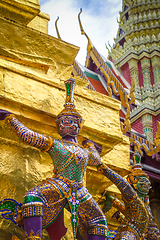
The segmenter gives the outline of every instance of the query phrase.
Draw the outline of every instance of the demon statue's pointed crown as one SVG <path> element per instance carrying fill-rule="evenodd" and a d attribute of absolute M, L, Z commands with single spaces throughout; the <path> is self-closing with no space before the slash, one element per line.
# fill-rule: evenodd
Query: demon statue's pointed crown
<path fill-rule="evenodd" d="M 132 168 L 132 172 L 128 175 L 127 179 L 128 181 L 135 190 L 140 198 L 144 200 L 146 204 L 148 204 L 147 195 L 148 197 L 149 189 L 151 188 L 151 184 L 149 178 L 149 177 L 142 169 L 141 160 L 141 156 L 137 150 L 134 154 L 133 158 L 134 164 Z"/>
<path fill-rule="evenodd" d="M 142 169 L 141 160 L 141 156 L 138 151 L 136 151 L 133 156 L 133 161 L 132 172 L 128 175 L 127 179 L 128 181 L 131 185 L 137 183 L 138 179 L 138 178 L 143 176 L 149 179 L 149 177 Z"/>
<path fill-rule="evenodd" d="M 81 129 L 83 125 L 84 121 L 82 118 L 82 117 L 77 111 L 74 104 L 74 93 L 75 83 L 76 83 L 75 79 L 71 78 L 65 81 L 66 91 L 66 98 L 64 106 L 64 109 L 57 115 L 56 120 L 56 124 L 58 125 L 60 120 L 65 117 L 70 116 L 78 119 L 79 127 Z"/>

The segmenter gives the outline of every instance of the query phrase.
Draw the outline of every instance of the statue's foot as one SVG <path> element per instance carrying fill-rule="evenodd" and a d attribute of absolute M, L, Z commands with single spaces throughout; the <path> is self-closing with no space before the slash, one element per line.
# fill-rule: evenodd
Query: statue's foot
<path fill-rule="evenodd" d="M 29 235 L 25 232 L 25 240 L 41 240 L 40 233 L 37 233 L 36 236 L 32 230 Z"/>

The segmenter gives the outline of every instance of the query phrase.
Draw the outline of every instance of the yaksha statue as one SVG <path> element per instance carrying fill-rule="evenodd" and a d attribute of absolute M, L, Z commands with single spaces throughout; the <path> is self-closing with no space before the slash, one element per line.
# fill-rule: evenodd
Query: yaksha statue
<path fill-rule="evenodd" d="M 104 214 L 83 184 L 83 176 L 86 169 L 87 165 L 96 166 L 98 170 L 115 184 L 121 192 L 124 200 L 126 208 L 122 207 L 126 214 L 127 224 L 119 230 L 114 239 L 120 240 L 141 240 L 146 232 L 149 224 L 149 213 L 147 208 L 129 182 L 102 163 L 98 151 L 100 148 L 93 141 L 86 140 L 82 143 L 83 147 L 77 143 L 77 136 L 81 129 L 83 124 L 83 120 L 80 114 L 76 111 L 73 98 L 74 89 L 75 83 L 75 79 L 70 79 L 65 82 L 67 92 L 66 95 L 66 102 L 63 109 L 58 115 L 56 119 L 57 129 L 62 139 L 58 140 L 32 131 L 19 122 L 10 112 L 0 110 L 0 120 L 5 120 L 13 130 L 23 141 L 32 146 L 38 148 L 42 151 L 47 152 L 52 158 L 54 166 L 54 174 L 52 178 L 43 180 L 40 184 L 28 191 L 25 195 L 23 204 L 19 204 L 15 200 L 9 199 L 2 200 L 0 203 L 0 210 L 3 211 L 4 209 L 11 210 L 6 214 L 2 214 L 6 219 L 10 219 L 24 228 L 25 234 L 25 240 L 33 240 L 41 239 L 42 233 L 42 229 L 46 229 L 49 235 L 51 240 L 59 240 L 65 235 L 66 230 L 63 224 L 63 209 L 65 208 L 71 212 L 71 219 L 74 237 L 80 240 L 104 240 L 108 239 L 108 231 L 106 219 Z M 137 185 L 141 190 L 142 181 Z M 146 188 L 148 189 L 150 183 L 146 182 Z"/>
<path fill-rule="evenodd" d="M 117 214 L 117 218 L 121 219 L 121 224 L 117 230 L 118 232 L 114 238 L 116 240 L 122 239 L 125 240 L 131 239 L 129 240 L 156 240 L 160 239 L 160 234 L 158 229 L 154 221 L 150 208 L 149 203 L 149 199 L 148 195 L 151 184 L 148 175 L 142 170 L 141 159 L 141 155 L 136 151 L 133 157 L 134 163 L 131 173 L 127 177 L 127 181 L 122 178 L 121 188 L 118 189 L 122 192 L 123 203 L 117 199 L 109 195 L 106 195 L 106 200 L 111 202 L 112 206 L 118 209 L 126 218 L 120 218 L 120 214 Z M 119 180 L 114 183 L 118 188 L 120 178 L 119 176 Z"/>
<path fill-rule="evenodd" d="M 62 138 L 61 140 L 53 139 L 50 137 L 32 131 L 19 122 L 12 113 L 2 110 L 0 112 L 0 120 L 5 120 L 17 135 L 19 137 L 26 143 L 47 153 L 51 156 L 54 166 L 54 173 L 53 177 L 42 181 L 39 185 L 31 189 L 25 194 L 23 204 L 19 204 L 13 200 L 9 199 L 2 200 L 0 204 L 0 210 L 6 208 L 11 210 L 10 214 L 3 216 L 14 221 L 17 225 L 21 225 L 24 229 L 25 233 L 25 240 L 41 239 L 42 233 L 42 229 L 46 229 L 51 239 L 58 240 L 66 233 L 66 229 L 62 223 L 63 219 L 63 210 L 65 206 L 71 213 L 71 216 L 74 238 L 89 240 L 105 240 L 107 237 L 108 228 L 105 216 L 102 211 L 84 186 L 83 183 L 83 176 L 86 169 L 87 165 L 98 166 L 100 163 L 100 158 L 96 144 L 90 141 L 83 142 L 83 146 L 80 146 L 77 141 L 77 135 L 80 131 L 83 124 L 83 120 L 80 114 L 76 111 L 73 98 L 75 82 L 75 79 L 70 79 L 65 82 L 66 88 L 66 101 L 63 110 L 57 115 L 56 122 L 58 132 Z M 21 215 L 22 217 L 22 224 L 21 221 Z"/>

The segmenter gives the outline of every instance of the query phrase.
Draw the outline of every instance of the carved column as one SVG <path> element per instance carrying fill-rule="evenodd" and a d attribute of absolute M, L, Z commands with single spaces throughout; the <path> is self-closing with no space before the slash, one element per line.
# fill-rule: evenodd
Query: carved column
<path fill-rule="evenodd" d="M 153 70 L 154 78 L 154 82 L 155 86 L 158 86 L 160 77 L 160 57 L 156 56 L 154 56 L 151 60 Z"/>
<path fill-rule="evenodd" d="M 152 119 L 152 115 L 148 114 L 146 114 L 142 116 L 143 129 L 143 133 L 147 136 L 147 140 L 153 142 L 153 130 Z"/>
<path fill-rule="evenodd" d="M 138 72 L 138 60 L 134 59 L 132 59 L 128 62 L 129 64 L 129 66 L 131 77 L 133 77 L 135 81 L 135 91 L 136 95 L 138 93 L 140 93 L 139 81 Z"/>
<path fill-rule="evenodd" d="M 143 82 L 145 89 L 148 85 L 148 87 L 151 87 L 150 76 L 150 59 L 149 59 L 145 57 L 140 60 L 141 62 L 142 71 L 143 77 Z"/>

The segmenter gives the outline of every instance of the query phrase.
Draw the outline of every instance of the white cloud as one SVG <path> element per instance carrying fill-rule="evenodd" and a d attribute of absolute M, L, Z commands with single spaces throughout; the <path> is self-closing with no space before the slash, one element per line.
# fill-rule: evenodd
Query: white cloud
<path fill-rule="evenodd" d="M 82 7 L 83 11 L 81 14 L 81 19 L 84 30 L 87 34 L 91 40 L 93 44 L 101 54 L 107 57 L 107 51 L 105 47 L 105 43 L 109 41 L 112 46 L 113 42 L 113 38 L 116 37 L 116 33 L 118 29 L 118 25 L 116 21 L 119 14 L 118 13 L 121 9 L 121 0 L 110 0 L 104 1 L 100 0 L 98 1 L 92 0 L 88 1 L 84 0 L 79 1 L 71 0 L 51 0 L 44 3 L 43 0 L 41 7 L 41 11 L 49 14 L 51 19 L 49 25 L 49 34 L 57 38 L 55 27 L 55 21 L 58 15 L 59 16 L 58 27 L 60 34 L 61 38 L 65 41 L 80 47 L 80 50 L 76 58 L 82 65 L 84 65 L 86 54 L 87 40 L 85 36 L 81 34 L 78 21 L 78 14 L 81 7 Z"/>

